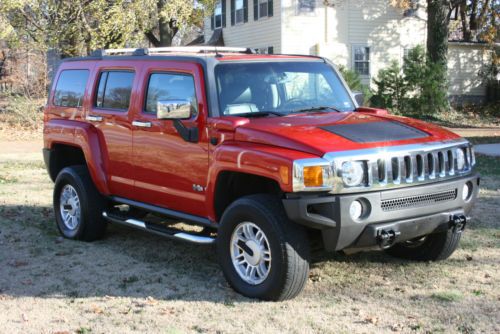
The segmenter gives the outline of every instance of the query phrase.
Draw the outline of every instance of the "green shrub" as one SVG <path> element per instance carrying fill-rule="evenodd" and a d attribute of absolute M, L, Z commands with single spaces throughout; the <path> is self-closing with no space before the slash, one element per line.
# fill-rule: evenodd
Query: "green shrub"
<path fill-rule="evenodd" d="M 407 85 L 401 72 L 401 68 L 396 61 L 393 61 L 388 68 L 380 70 L 377 77 L 374 81 L 376 87 L 376 91 L 371 101 L 372 105 L 382 108 L 389 109 L 395 113 L 400 113 L 404 110 L 405 100 L 407 92 Z"/>
<path fill-rule="evenodd" d="M 394 60 L 389 67 L 380 71 L 374 81 L 376 86 L 376 91 L 371 103 L 377 107 L 386 108 L 395 113 L 421 117 L 430 116 L 449 110 L 449 103 L 447 99 L 446 87 L 442 87 L 442 78 L 446 76 L 441 66 L 431 62 L 426 58 L 424 47 L 418 46 L 415 48 L 411 49 L 405 58 L 402 67 Z"/>

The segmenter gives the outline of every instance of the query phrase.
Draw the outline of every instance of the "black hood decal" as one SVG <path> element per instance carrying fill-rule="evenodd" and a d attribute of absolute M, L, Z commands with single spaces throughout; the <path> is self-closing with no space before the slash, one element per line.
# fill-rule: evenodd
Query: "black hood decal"
<path fill-rule="evenodd" d="M 342 124 L 320 127 L 321 129 L 335 134 L 341 136 L 354 142 L 363 143 L 404 140 L 428 137 L 428 134 L 415 128 L 409 126 L 398 122 L 384 121 L 380 122 L 355 123 L 351 124 Z"/>

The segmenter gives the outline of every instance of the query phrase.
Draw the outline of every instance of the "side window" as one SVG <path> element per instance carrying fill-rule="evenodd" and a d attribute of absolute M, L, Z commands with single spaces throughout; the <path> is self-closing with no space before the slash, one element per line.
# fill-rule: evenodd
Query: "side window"
<path fill-rule="evenodd" d="M 99 81 L 98 90 L 96 98 L 95 106 L 99 108 L 108 109 L 113 109 L 126 111 L 129 107 L 133 81 L 134 77 L 134 72 L 116 71 L 107 71 L 101 73 Z"/>
<path fill-rule="evenodd" d="M 54 105 L 58 106 L 67 107 L 78 107 L 82 106 L 84 95 L 86 85 L 88 80 L 89 72 L 88 70 L 63 70 L 60 75 L 55 89 L 54 101 Z"/>
<path fill-rule="evenodd" d="M 157 113 L 157 102 L 164 100 L 189 100 L 193 104 L 195 104 L 196 100 L 194 79 L 191 75 L 166 73 L 154 73 L 150 75 L 145 106 L 145 111 L 149 113 Z"/>

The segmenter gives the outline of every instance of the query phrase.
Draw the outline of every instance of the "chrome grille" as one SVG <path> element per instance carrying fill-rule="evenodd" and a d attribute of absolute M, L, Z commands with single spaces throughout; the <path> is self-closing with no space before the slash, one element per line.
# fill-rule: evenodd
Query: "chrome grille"
<path fill-rule="evenodd" d="M 468 141 L 461 139 L 444 142 L 436 142 L 397 146 L 384 147 L 373 149 L 327 153 L 324 157 L 332 163 L 335 170 L 335 182 L 333 193 L 353 192 L 371 189 L 402 187 L 433 182 L 457 177 L 471 173 L 475 160 L 472 147 Z M 342 164 L 347 161 L 362 161 L 366 169 L 366 182 L 362 185 L 354 187 L 344 187 L 340 172 Z M 465 157 L 465 166 L 463 170 L 458 171 L 456 152 L 457 148 L 463 150 Z"/>
<path fill-rule="evenodd" d="M 451 190 L 435 193 L 414 196 L 398 198 L 391 199 L 385 200 L 381 202 L 381 207 L 383 211 L 391 211 L 418 207 L 431 205 L 436 203 L 448 201 L 455 200 L 457 196 L 457 189 L 451 189 Z"/>

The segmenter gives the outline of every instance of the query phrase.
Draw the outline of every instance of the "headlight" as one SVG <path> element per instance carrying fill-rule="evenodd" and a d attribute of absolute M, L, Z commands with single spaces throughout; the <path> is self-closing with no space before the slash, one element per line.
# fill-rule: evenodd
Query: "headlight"
<path fill-rule="evenodd" d="M 342 179 L 345 185 L 350 187 L 359 186 L 364 182 L 365 178 L 364 167 L 362 162 L 358 161 L 347 161 L 342 164 L 341 171 Z"/>
<path fill-rule="evenodd" d="M 465 154 L 462 148 L 457 148 L 456 151 L 456 155 L 457 167 L 458 171 L 462 171 L 465 167 L 466 162 L 465 155 Z"/>
<path fill-rule="evenodd" d="M 295 192 L 300 191 L 317 191 L 332 190 L 333 186 L 333 169 L 329 161 L 319 158 L 314 158 L 312 159 L 302 159 L 294 161 L 293 174 L 293 189 Z"/>

